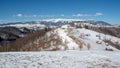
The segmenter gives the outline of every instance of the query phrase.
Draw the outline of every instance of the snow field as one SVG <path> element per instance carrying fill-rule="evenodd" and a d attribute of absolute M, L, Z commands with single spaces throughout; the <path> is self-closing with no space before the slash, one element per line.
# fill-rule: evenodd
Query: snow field
<path fill-rule="evenodd" d="M 69 50 L 65 51 L 50 51 L 52 52 L 48 51 L 34 52 L 12 52 L 4 53 L 0 53 L 0 67 L 3 68 L 17 68 L 15 67 L 20 68 L 57 68 L 55 67 L 60 68 L 81 68 L 79 67 L 86 68 L 119 68 L 120 66 L 120 60 L 119 62 L 120 53 L 116 52 L 102 51 L 86 51 L 72 50 Z"/>

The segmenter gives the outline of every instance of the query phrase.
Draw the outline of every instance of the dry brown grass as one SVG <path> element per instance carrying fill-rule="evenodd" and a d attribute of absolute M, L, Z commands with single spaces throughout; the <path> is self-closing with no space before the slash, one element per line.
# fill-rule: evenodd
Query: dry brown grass
<path fill-rule="evenodd" d="M 62 45 L 65 47 L 64 50 L 67 50 L 68 48 L 66 40 L 64 41 L 66 42 L 62 42 Z"/>
<path fill-rule="evenodd" d="M 77 44 L 78 44 L 80 49 L 84 48 L 83 47 L 83 43 L 84 44 L 81 40 L 72 35 L 69 35 L 69 37 L 73 39 L 76 43 Z"/>
<path fill-rule="evenodd" d="M 50 50 L 51 51 L 60 50 L 59 45 L 63 44 L 62 43 L 62 42 L 59 36 L 53 31 L 52 31 L 51 35 L 49 37 L 47 36 L 41 40 L 40 40 L 36 43 L 39 43 L 37 45 L 37 49 L 36 50 L 40 49 L 43 50 Z M 57 37 L 57 38 L 56 39 L 56 37 Z M 52 48 L 51 49 L 51 47 L 52 47 Z"/>
<path fill-rule="evenodd" d="M 111 35 L 117 37 L 119 37 L 120 39 L 120 28 L 112 27 L 94 27 L 90 28 L 92 30 L 105 34 Z"/>
<path fill-rule="evenodd" d="M 56 47 L 50 50 L 51 51 L 56 51 L 61 49 L 58 47 Z"/>
<path fill-rule="evenodd" d="M 72 30 L 72 28 L 68 27 L 67 30 L 69 34 Z"/>
<path fill-rule="evenodd" d="M 107 39 L 104 39 L 106 40 L 102 40 L 107 43 L 108 43 L 107 46 L 108 44 L 120 50 L 120 44 Z"/>
<path fill-rule="evenodd" d="M 87 45 L 88 50 L 90 50 L 91 46 L 89 42 Z"/>
<path fill-rule="evenodd" d="M 42 29 L 35 32 L 36 33 L 31 33 L 29 34 L 24 37 L 18 39 L 14 41 L 7 44 L 2 45 L 2 47 L 0 47 L 0 51 L 25 51 L 34 50 L 37 48 L 33 47 L 36 45 L 34 45 L 34 41 L 38 38 L 39 38 L 43 37 L 46 33 L 47 32 L 51 30 L 49 28 L 46 32 L 44 29 Z"/>

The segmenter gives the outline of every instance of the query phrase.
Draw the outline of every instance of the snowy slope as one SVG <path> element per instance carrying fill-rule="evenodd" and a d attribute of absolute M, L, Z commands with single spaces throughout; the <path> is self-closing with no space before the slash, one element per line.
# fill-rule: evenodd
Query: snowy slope
<path fill-rule="evenodd" d="M 67 32 L 66 32 L 62 29 L 58 29 L 57 32 L 58 30 L 58 34 L 62 40 L 62 41 L 67 43 L 68 49 L 79 49 L 78 45 L 68 36 L 67 37 Z"/>
<path fill-rule="evenodd" d="M 98 51 L 77 51 L 73 50 L 75 51 L 54 51 L 50 52 L 46 51 L 42 52 L 12 52 L 4 53 L 0 53 L 0 68 L 82 68 L 80 67 L 85 68 L 120 68 L 120 60 L 119 62 L 120 53 L 118 52 Z"/>
<path fill-rule="evenodd" d="M 56 29 L 56 30 L 53 31 L 57 33 L 55 34 L 59 34 L 58 35 L 62 41 L 63 44 L 64 42 L 67 46 L 67 50 L 75 50 L 73 49 L 77 50 L 96 50 L 94 51 L 98 50 L 103 51 L 107 48 L 107 49 L 111 49 L 115 51 L 117 51 L 119 50 L 115 48 L 110 45 L 109 45 L 102 40 L 107 39 L 109 39 L 114 42 L 115 42 L 120 41 L 120 38 L 114 37 L 109 35 L 105 35 L 101 33 L 94 31 L 83 28 L 78 28 L 70 27 L 69 25 L 65 25 L 61 27 Z M 62 45 L 62 46 L 66 47 L 63 45 Z M 119 43 L 120 43 L 120 42 L 117 42 Z M 89 49 L 88 48 L 89 46 Z"/>
<path fill-rule="evenodd" d="M 108 35 L 107 35 L 94 31 L 83 28 L 77 28 L 79 29 L 74 28 L 71 33 L 76 37 L 87 43 L 90 43 L 92 51 L 93 50 L 105 50 L 105 48 L 110 48 L 114 50 L 118 50 L 111 46 L 106 46 L 106 43 L 102 40 L 107 39 L 109 39 L 114 42 L 115 42 L 120 41 L 120 38 L 115 37 Z M 101 43 L 99 44 L 95 42 L 97 42 Z M 82 38 L 81 36 L 82 34 Z M 119 43 L 120 43 L 120 42 L 119 42 Z"/>

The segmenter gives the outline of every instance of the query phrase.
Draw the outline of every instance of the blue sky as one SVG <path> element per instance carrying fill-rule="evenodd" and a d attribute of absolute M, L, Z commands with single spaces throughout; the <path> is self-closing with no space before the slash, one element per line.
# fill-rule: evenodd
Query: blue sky
<path fill-rule="evenodd" d="M 0 21 L 26 21 L 37 20 L 53 18 L 70 18 L 81 19 L 85 19 L 102 20 L 108 22 L 112 24 L 120 24 L 120 7 L 119 9 L 120 5 L 120 0 L 0 0 Z"/>

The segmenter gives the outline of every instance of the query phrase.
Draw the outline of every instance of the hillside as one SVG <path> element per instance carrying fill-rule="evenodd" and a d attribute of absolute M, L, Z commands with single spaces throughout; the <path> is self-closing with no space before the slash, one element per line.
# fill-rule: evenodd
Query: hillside
<path fill-rule="evenodd" d="M 27 35 L 26 36 L 19 39 L 17 39 L 14 41 L 4 45 L 4 47 L 1 47 L 2 51 L 33 51 L 50 50 L 105 50 L 105 49 L 114 51 L 115 50 L 120 49 L 120 43 L 120 39 L 116 37 L 115 38 L 113 34 L 112 36 L 101 32 L 101 33 L 94 31 L 93 32 L 92 28 L 94 28 L 94 30 L 95 30 L 96 27 L 94 27 L 90 28 L 92 29 L 86 28 L 89 26 L 84 25 L 84 24 L 83 22 L 83 27 L 79 28 L 77 26 L 65 25 L 55 28 L 51 29 L 52 28 L 47 29 L 47 27 L 45 30 L 43 29 L 37 31 L 33 33 L 31 33 Z M 101 28 L 102 30 L 102 27 Z"/>
<path fill-rule="evenodd" d="M 9 68 L 13 67 L 14 68 L 56 68 L 56 67 L 59 68 L 63 67 L 64 68 L 80 68 L 78 67 L 87 68 L 119 68 L 120 66 L 120 62 L 119 60 L 120 54 L 119 55 L 120 50 L 120 38 L 113 35 L 106 34 L 102 32 L 97 31 L 89 28 L 89 23 L 83 23 L 79 26 L 69 24 L 53 28 L 46 28 L 38 30 L 33 33 L 30 33 L 27 35 L 7 44 L 5 44 L 0 47 L 0 51 L 2 51 L 0 54 L 0 67 Z M 95 25 L 94 28 L 96 28 Z"/>

